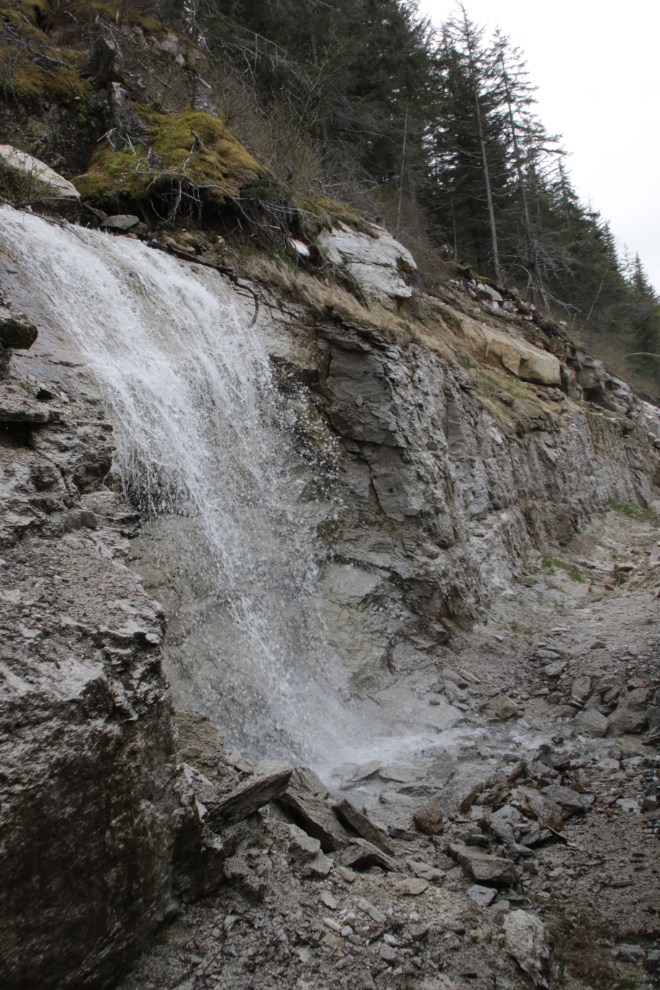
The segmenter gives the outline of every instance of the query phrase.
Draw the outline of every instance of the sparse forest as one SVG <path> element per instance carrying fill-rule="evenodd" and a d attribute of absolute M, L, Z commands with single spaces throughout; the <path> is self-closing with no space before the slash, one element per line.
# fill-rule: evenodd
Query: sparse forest
<path fill-rule="evenodd" d="M 231 126 L 282 180 L 309 192 L 320 191 L 353 205 L 390 228 L 416 253 L 427 290 L 433 287 L 439 251 L 479 273 L 519 289 L 527 299 L 567 323 L 573 332 L 597 346 L 619 374 L 636 377 L 639 386 L 656 394 L 660 388 L 660 360 L 647 355 L 660 352 L 660 304 L 639 259 L 621 258 L 606 220 L 578 199 L 571 185 L 566 154 L 559 137 L 548 134 L 535 112 L 534 87 L 521 52 L 499 32 L 488 38 L 459 3 L 453 17 L 437 31 L 420 16 L 413 1 L 396 0 L 179 0 L 161 4 L 156 12 L 207 49 L 223 81 L 224 111 Z"/>

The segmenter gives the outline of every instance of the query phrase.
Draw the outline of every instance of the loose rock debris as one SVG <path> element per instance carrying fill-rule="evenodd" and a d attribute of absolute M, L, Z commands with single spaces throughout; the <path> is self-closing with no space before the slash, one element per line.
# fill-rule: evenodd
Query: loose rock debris
<path fill-rule="evenodd" d="M 192 907 L 160 935 L 125 982 L 121 990 L 164 987 L 289 988 L 293 989 L 394 987 L 445 990 L 470 986 L 551 986 L 570 978 L 575 986 L 631 987 L 658 984 L 660 963 L 660 819 L 657 788 L 660 778 L 657 610 L 651 592 L 616 592 L 607 600 L 571 599 L 564 587 L 560 624 L 555 606 L 540 616 L 533 610 L 538 598 L 526 589 L 502 606 L 496 635 L 490 629 L 465 643 L 430 692 L 452 685 L 467 693 L 466 722 L 402 763 L 369 762 L 338 767 L 323 780 L 309 768 L 295 767 L 277 798 L 221 834 L 225 855 L 225 885 L 212 897 Z M 216 748 L 210 760 L 220 767 L 215 783 L 229 803 L 233 793 L 253 793 L 262 769 Z M 203 745 L 189 743 L 186 758 L 210 779 Z M 600 620 L 607 652 L 592 651 L 591 617 Z M 510 618 L 533 629 L 520 638 L 506 631 Z M 491 700 L 511 702 L 495 717 Z"/>

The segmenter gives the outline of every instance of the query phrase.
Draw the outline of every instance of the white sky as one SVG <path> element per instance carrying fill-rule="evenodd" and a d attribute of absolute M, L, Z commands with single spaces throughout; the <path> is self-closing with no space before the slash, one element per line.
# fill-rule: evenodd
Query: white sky
<path fill-rule="evenodd" d="M 537 85 L 538 113 L 549 132 L 563 135 L 563 147 L 570 153 L 567 162 L 577 194 L 608 220 L 620 250 L 625 244 L 633 254 L 637 252 L 656 289 L 660 291 L 660 83 L 660 0 L 553 0 L 542 3 L 531 0 L 466 0 L 465 5 L 471 20 L 492 30 L 497 25 L 525 54 L 531 81 Z M 419 10 L 438 26 L 457 8 L 453 0 L 420 0 Z"/>

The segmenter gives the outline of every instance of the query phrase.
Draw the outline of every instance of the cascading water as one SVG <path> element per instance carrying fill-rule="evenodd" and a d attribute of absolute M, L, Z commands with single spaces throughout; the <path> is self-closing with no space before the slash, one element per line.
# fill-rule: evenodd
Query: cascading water
<path fill-rule="evenodd" d="M 315 760 L 331 748 L 338 754 L 360 737 L 356 721 L 350 723 L 341 700 L 341 673 L 325 660 L 322 632 L 315 618 L 312 592 L 316 573 L 311 537 L 297 501 L 290 433 L 285 426 L 288 415 L 272 382 L 267 351 L 250 325 L 253 308 L 214 271 L 187 266 L 138 242 L 72 226 L 54 224 L 4 207 L 0 212 L 0 227 L 16 268 L 39 290 L 42 319 L 71 343 L 94 374 L 115 425 L 116 463 L 126 490 L 138 492 L 156 520 L 145 527 L 152 568 L 161 569 L 160 585 L 166 588 L 168 572 L 186 569 L 194 605 L 177 626 L 181 601 L 167 601 L 174 631 L 165 653 L 176 704 L 203 710 L 226 728 L 229 742 L 252 754 L 279 752 Z"/>

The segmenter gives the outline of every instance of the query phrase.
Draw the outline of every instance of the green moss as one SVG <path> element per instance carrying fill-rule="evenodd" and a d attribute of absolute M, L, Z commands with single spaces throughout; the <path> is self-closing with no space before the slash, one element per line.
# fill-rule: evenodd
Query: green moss
<path fill-rule="evenodd" d="M 656 521 L 656 515 L 651 510 L 627 503 L 619 502 L 609 497 L 608 502 L 610 509 L 619 513 L 630 519 L 638 521 Z"/>
<path fill-rule="evenodd" d="M 76 68 L 82 61 L 85 53 L 56 49 L 53 57 L 71 66 L 70 69 L 54 63 L 47 68 L 37 63 L 32 55 L 24 49 L 18 56 L 8 47 L 0 47 L 0 80 L 5 92 L 24 102 L 31 104 L 47 101 L 54 103 L 65 103 L 78 99 L 85 100 L 91 96 L 93 91 L 88 81 L 80 78 Z"/>
<path fill-rule="evenodd" d="M 574 581 L 580 583 L 584 583 L 584 578 L 579 568 L 574 564 L 569 564 L 554 557 L 548 553 L 541 553 L 543 564 L 552 574 L 557 567 L 562 570 Z"/>
<path fill-rule="evenodd" d="M 88 171 L 72 181 L 86 200 L 100 203 L 121 200 L 141 200 L 180 181 L 202 192 L 207 199 L 221 203 L 228 197 L 239 197 L 246 186 L 264 178 L 263 169 L 233 134 L 221 117 L 215 117 L 202 111 L 188 109 L 175 113 L 153 110 L 149 107 L 136 105 L 136 109 L 147 129 L 135 146 L 135 153 L 127 148 L 114 152 L 108 142 L 103 142 L 94 153 Z"/>

